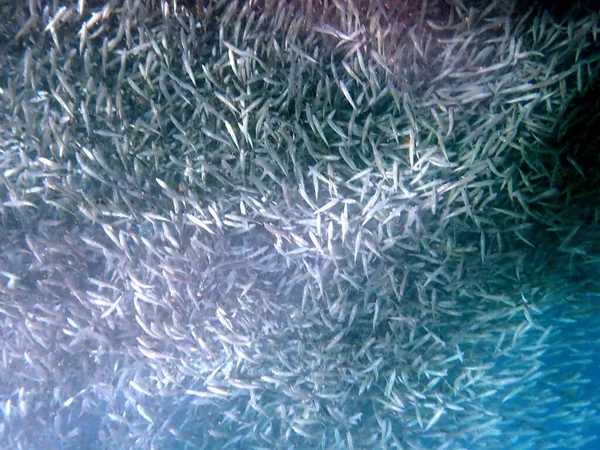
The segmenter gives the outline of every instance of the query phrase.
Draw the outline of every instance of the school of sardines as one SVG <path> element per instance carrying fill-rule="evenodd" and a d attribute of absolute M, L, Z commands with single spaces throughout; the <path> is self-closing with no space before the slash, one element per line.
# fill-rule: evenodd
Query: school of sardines
<path fill-rule="evenodd" d="M 296 0 L 32 0 L 0 5 L 0 448 L 9 449 L 575 449 L 591 444 L 600 414 L 600 391 L 592 389 L 599 360 L 600 178 L 598 126 L 599 14 L 579 6 L 561 14 L 514 0 Z"/>

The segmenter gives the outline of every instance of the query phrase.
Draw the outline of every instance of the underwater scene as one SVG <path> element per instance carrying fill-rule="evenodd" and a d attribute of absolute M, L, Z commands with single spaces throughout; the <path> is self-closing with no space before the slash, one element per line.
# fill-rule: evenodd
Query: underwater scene
<path fill-rule="evenodd" d="M 435 450 L 599 449 L 600 438 L 600 10 L 591 2 L 444 0 L 0 0 L 0 448 L 8 450 L 378 449 Z"/>

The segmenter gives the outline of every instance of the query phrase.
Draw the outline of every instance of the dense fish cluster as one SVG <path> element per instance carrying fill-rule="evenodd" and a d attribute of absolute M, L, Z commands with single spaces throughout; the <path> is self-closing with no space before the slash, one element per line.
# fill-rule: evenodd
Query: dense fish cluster
<path fill-rule="evenodd" d="M 600 245 L 598 50 L 599 15 L 577 6 L 562 15 L 517 1 L 420 0 L 416 1 L 309 0 L 101 1 L 31 0 L 0 7 L 0 447 L 7 449 L 520 449 L 581 448 L 594 438 L 593 424 L 600 421 L 600 393 L 590 388 L 597 358 Z"/>

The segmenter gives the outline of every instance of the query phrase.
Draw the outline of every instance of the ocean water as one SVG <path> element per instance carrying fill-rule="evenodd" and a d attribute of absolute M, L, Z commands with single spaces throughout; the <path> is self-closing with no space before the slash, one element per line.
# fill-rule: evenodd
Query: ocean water
<path fill-rule="evenodd" d="M 0 448 L 13 449 L 599 449 L 600 363 L 599 283 L 600 227 L 598 135 L 598 11 L 583 2 L 564 8 L 542 3 L 443 1 L 54 1 L 0 3 Z"/>

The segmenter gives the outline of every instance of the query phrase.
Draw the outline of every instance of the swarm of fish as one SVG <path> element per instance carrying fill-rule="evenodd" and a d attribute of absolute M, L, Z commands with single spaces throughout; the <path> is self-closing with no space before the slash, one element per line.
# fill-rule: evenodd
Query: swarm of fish
<path fill-rule="evenodd" d="M 29 0 L 2 7 L 0 110 L 0 447 L 8 449 L 318 449 L 521 449 L 580 448 L 593 439 L 600 397 L 589 375 L 598 364 L 597 279 L 600 257 L 597 138 L 598 14 L 576 7 L 560 18 L 538 7 L 523 10 L 517 1 L 208 0 L 204 1 L 147 0 L 68 1 Z"/>

